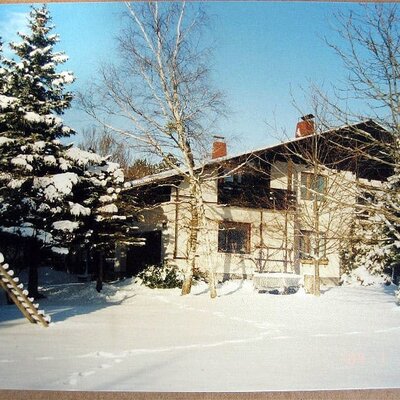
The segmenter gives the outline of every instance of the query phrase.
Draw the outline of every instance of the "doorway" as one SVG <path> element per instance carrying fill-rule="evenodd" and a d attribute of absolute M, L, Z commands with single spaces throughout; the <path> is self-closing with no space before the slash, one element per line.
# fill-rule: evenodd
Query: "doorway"
<path fill-rule="evenodd" d="M 161 253 L 162 255 L 161 246 L 161 232 L 162 231 L 158 230 L 154 231 L 135 233 L 136 237 L 145 238 L 145 246 L 132 246 L 128 249 L 127 253 L 126 264 L 126 272 L 128 276 L 135 276 L 149 265 L 157 265 L 161 264 L 162 260 Z"/>

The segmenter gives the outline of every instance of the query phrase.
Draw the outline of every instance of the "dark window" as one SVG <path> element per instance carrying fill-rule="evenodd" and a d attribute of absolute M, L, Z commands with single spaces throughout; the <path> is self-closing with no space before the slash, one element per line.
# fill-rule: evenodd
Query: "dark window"
<path fill-rule="evenodd" d="M 282 210 L 294 206 L 295 198 L 292 192 L 282 189 L 270 189 L 270 168 L 269 164 L 253 165 L 250 161 L 246 166 L 242 167 L 240 171 L 234 171 L 234 165 L 231 170 L 227 169 L 221 172 L 221 177 L 218 181 L 218 204 L 233 206 L 255 208 L 262 208 Z"/>
<path fill-rule="evenodd" d="M 219 223 L 218 242 L 218 251 L 226 253 L 250 253 L 250 235 L 251 225 L 247 223 L 223 222 Z"/>
<path fill-rule="evenodd" d="M 324 176 L 306 172 L 301 172 L 301 199 L 306 200 L 314 200 L 314 194 L 317 194 L 317 200 L 322 200 L 324 195 L 326 194 L 327 186 L 327 178 Z"/>
<path fill-rule="evenodd" d="M 143 187 L 137 188 L 136 190 L 132 190 L 132 194 L 135 198 L 135 202 L 140 206 L 151 206 L 167 202 L 171 200 L 171 186 L 166 184 L 161 184 L 157 186 L 151 185 L 153 186 Z"/>

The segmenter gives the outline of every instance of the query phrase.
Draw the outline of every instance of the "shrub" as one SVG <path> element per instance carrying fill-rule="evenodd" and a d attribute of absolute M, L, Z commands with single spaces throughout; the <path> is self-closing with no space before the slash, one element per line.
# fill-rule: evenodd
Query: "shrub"
<path fill-rule="evenodd" d="M 163 289 L 174 288 L 181 288 L 183 283 L 183 274 L 177 267 L 169 265 L 165 263 L 161 265 L 156 265 L 148 266 L 136 276 L 135 282 L 142 284 L 150 288 L 159 288 Z"/>

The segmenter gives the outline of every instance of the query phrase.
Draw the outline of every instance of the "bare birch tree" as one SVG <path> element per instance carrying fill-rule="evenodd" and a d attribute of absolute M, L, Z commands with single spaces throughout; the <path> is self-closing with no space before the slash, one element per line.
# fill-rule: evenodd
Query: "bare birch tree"
<path fill-rule="evenodd" d="M 374 220 L 372 225 L 381 224 L 381 242 L 379 251 L 384 250 L 388 255 L 387 268 L 399 263 L 400 217 L 399 177 L 400 171 L 400 32 L 400 12 L 397 4 L 382 4 L 364 5 L 360 12 L 353 12 L 348 15 L 340 14 L 336 17 L 337 32 L 345 45 L 339 45 L 332 42 L 327 42 L 342 61 L 348 73 L 347 90 L 363 111 L 358 117 L 365 118 L 366 116 L 375 120 L 387 130 L 385 135 L 372 136 L 360 135 L 369 145 L 361 150 L 362 156 L 371 163 L 378 162 L 382 171 L 382 175 L 390 178 L 382 185 L 377 187 L 367 182 L 360 182 L 360 190 L 364 209 Z M 343 90 L 336 90 L 338 98 L 334 106 L 331 101 L 326 101 L 332 113 L 339 119 L 349 119 L 355 116 L 338 105 L 343 103 Z"/>
<path fill-rule="evenodd" d="M 321 268 L 331 263 L 335 264 L 339 262 L 337 255 L 343 244 L 349 240 L 350 231 L 348 221 L 353 218 L 355 202 L 353 163 L 353 155 L 343 149 L 339 150 L 336 146 L 336 142 L 349 128 L 334 129 L 322 131 L 315 127 L 312 120 L 308 135 L 298 140 L 290 140 L 282 144 L 281 149 L 278 154 L 285 163 L 275 163 L 270 165 L 276 170 L 276 174 L 286 178 L 288 193 L 294 193 L 296 200 L 287 210 L 287 220 L 292 227 L 294 236 L 288 240 L 286 246 L 293 257 L 292 261 L 297 271 L 302 266 L 305 277 L 305 286 L 307 290 L 315 295 L 320 295 L 321 279 Z M 282 232 L 288 232 L 287 228 L 281 225 Z"/>
<path fill-rule="evenodd" d="M 348 78 L 342 86 L 333 85 L 333 94 L 328 95 L 315 85 L 311 89 L 311 101 L 321 131 L 333 126 L 353 126 L 353 128 L 334 136 L 319 146 L 319 150 L 330 150 L 337 157 L 336 162 L 327 162 L 313 156 L 320 152 L 316 147 L 310 154 L 300 154 L 312 169 L 323 171 L 328 164 L 331 170 L 348 170 L 353 172 L 353 183 L 342 179 L 338 184 L 353 202 L 353 217 L 350 213 L 348 225 L 352 227 L 342 238 L 341 250 L 354 247 L 354 242 L 365 241 L 357 249 L 370 245 L 368 237 L 377 237 L 376 232 L 360 236 L 360 232 L 352 237 L 359 227 L 367 230 L 378 223 L 381 225 L 378 249 L 380 258 L 384 252 L 388 264 L 399 263 L 400 214 L 399 181 L 399 157 L 400 133 L 399 127 L 400 94 L 399 90 L 400 76 L 400 17 L 397 4 L 375 4 L 361 6 L 348 14 L 338 14 L 335 19 L 337 40 L 332 35 L 326 42 L 343 62 Z M 348 199 L 338 200 L 337 196 L 329 199 L 337 204 L 338 212 L 345 208 Z M 315 211 L 313 221 L 317 224 L 320 214 L 314 204 Z M 319 269 L 316 264 L 315 276 Z M 363 124 L 353 124 L 364 120 Z"/>
<path fill-rule="evenodd" d="M 82 103 L 87 112 L 112 131 L 129 137 L 136 149 L 149 152 L 157 156 L 169 167 L 185 178 L 188 182 L 190 190 L 190 233 L 187 245 L 187 266 L 181 294 L 190 294 L 193 273 L 200 240 L 204 235 L 206 224 L 205 208 L 202 191 L 202 169 L 197 168 L 198 162 L 203 158 L 216 119 L 223 114 L 224 107 L 222 94 L 212 86 L 210 78 L 210 48 L 203 46 L 203 35 L 206 24 L 206 15 L 200 6 L 183 3 L 127 3 L 125 16 L 127 23 L 118 40 L 119 45 L 120 63 L 103 65 L 100 72 L 100 78 L 82 99 Z M 211 298 L 216 296 L 213 269 L 208 265 L 208 270 Z"/>

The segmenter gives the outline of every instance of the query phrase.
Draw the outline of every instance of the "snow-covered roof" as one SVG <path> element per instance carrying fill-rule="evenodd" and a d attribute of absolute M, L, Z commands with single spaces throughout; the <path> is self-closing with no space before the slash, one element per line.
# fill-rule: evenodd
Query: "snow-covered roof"
<path fill-rule="evenodd" d="M 127 190 L 128 189 L 142 186 L 163 180 L 171 177 L 178 176 L 180 175 L 178 171 L 171 169 L 172 170 L 167 170 L 162 172 L 150 175 L 148 175 L 139 179 L 127 182 L 124 185 Z"/>
<path fill-rule="evenodd" d="M 226 162 L 234 159 L 274 150 L 275 150 L 282 146 L 286 146 L 289 144 L 300 142 L 310 138 L 310 136 L 304 136 L 302 137 L 298 137 L 268 146 L 261 147 L 256 149 L 209 160 L 197 167 L 199 169 L 209 166 Z M 172 169 L 158 173 L 146 176 L 142 178 L 131 181 L 125 183 L 125 188 L 130 189 L 148 185 L 170 178 L 180 176 L 185 173 L 186 169 L 184 168 L 179 168 L 182 172 Z M 373 120 L 369 119 L 352 124 L 346 124 L 317 133 L 315 136 L 322 136 L 328 133 L 342 130 L 348 128 L 357 129 L 364 125 L 375 125 L 375 128 L 385 131 L 387 129 Z"/>

